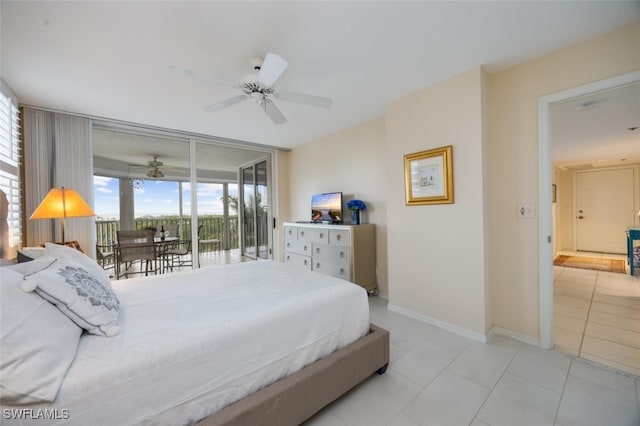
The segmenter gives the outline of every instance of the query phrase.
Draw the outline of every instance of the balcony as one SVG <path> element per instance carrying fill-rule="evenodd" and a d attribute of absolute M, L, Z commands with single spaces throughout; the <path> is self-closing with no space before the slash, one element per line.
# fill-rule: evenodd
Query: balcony
<path fill-rule="evenodd" d="M 199 238 L 202 240 L 220 240 L 221 244 L 219 247 L 210 244 L 202 245 L 201 250 L 203 254 L 220 248 L 226 250 L 234 250 L 239 248 L 238 221 L 237 216 L 229 216 L 228 225 L 228 238 L 225 238 L 225 222 L 223 216 L 200 216 L 197 221 L 202 227 Z M 135 229 L 155 228 L 159 229 L 170 224 L 179 224 L 180 236 L 184 239 L 190 239 L 191 235 L 191 218 L 165 217 L 161 218 L 140 218 L 135 220 Z M 116 220 L 96 220 L 96 241 L 99 246 L 109 246 L 113 244 L 117 241 L 117 231 L 120 230 L 120 223 Z M 106 253 L 110 252 L 107 248 Z"/>

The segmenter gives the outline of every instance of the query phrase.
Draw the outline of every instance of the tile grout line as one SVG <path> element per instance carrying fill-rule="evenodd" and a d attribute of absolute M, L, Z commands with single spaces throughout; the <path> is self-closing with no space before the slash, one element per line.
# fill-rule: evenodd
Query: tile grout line
<path fill-rule="evenodd" d="M 558 418 L 559 413 L 562 402 L 565 395 L 566 386 L 567 384 L 571 369 L 575 360 L 576 359 L 572 358 L 571 357 L 569 367 L 566 374 L 561 393 L 560 394 L 560 399 L 557 406 L 553 424 L 556 425 Z"/>
<path fill-rule="evenodd" d="M 600 273 L 596 271 L 596 276 L 589 305 L 587 312 L 587 316 L 585 322 L 584 328 L 582 334 L 580 343 L 578 351 L 578 356 L 580 357 L 582 353 L 582 349 L 586 332 L 587 325 L 589 321 L 590 313 L 591 315 L 591 310 L 593 303 L 593 299 L 595 294 L 598 281 L 598 278 Z"/>
<path fill-rule="evenodd" d="M 388 425 L 392 423 L 412 402 L 418 398 L 420 394 L 438 378 L 457 358 L 471 346 L 469 343 L 462 351 L 458 353 L 454 359 L 445 366 L 429 383 L 423 387 L 421 391 L 419 392 L 405 404 L 395 416 L 391 420 Z M 408 380 L 412 383 L 417 384 L 411 380 L 401 373 L 396 371 L 395 373 Z M 417 345 L 412 349 L 397 359 L 399 359 L 406 355 L 417 347 Z M 421 342 L 428 341 L 430 336 L 426 338 Z M 443 348 L 449 349 L 435 343 L 434 344 Z M 455 372 L 451 372 L 452 374 L 456 374 Z M 391 362 L 389 366 L 391 368 Z M 416 385 L 420 386 L 419 384 Z"/>
<path fill-rule="evenodd" d="M 477 410 L 472 419 L 472 423 L 476 419 L 485 423 L 485 421 L 477 417 L 491 395 L 506 373 L 513 361 L 520 352 L 525 345 L 521 345 L 515 353 L 496 382 L 493 386 L 489 391 Z M 474 383 L 474 381 L 467 379 Z M 477 383 L 477 385 L 482 386 Z"/>

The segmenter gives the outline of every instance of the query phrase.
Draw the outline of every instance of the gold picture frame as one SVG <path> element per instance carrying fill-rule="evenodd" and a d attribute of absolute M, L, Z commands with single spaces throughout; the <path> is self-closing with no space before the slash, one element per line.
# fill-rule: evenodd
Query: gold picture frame
<path fill-rule="evenodd" d="M 405 191 L 406 205 L 454 204 L 452 157 L 452 145 L 439 148 L 404 155 L 405 179 Z"/>

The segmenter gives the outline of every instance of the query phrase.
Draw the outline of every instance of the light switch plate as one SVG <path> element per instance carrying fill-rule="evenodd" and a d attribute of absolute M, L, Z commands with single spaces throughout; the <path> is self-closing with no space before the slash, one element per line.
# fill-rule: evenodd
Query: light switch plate
<path fill-rule="evenodd" d="M 517 217 L 521 219 L 532 219 L 536 217 L 536 213 L 535 204 L 531 203 L 522 203 L 517 205 Z"/>

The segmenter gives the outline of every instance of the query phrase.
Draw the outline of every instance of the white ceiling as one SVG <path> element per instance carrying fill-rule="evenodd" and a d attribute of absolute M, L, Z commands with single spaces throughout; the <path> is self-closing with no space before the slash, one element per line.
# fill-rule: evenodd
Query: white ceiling
<path fill-rule="evenodd" d="M 292 147 L 330 134 L 383 114 L 387 103 L 481 64 L 492 73 L 606 32 L 640 19 L 640 2 L 595 1 L 435 2 L 181 2 L 56 2 L 4 1 L 0 2 L 1 24 L 1 74 L 23 104 L 281 147 Z M 248 101 L 218 112 L 203 112 L 202 107 L 238 95 L 236 89 L 177 73 L 170 68 L 178 65 L 235 82 L 250 72 L 249 57 L 263 56 L 268 52 L 276 52 L 289 62 L 289 67 L 275 85 L 281 90 L 331 97 L 335 103 L 329 110 L 275 100 L 289 122 L 275 126 L 257 106 Z"/>

